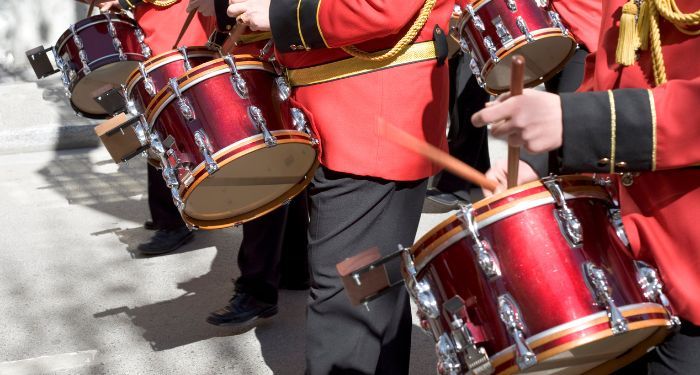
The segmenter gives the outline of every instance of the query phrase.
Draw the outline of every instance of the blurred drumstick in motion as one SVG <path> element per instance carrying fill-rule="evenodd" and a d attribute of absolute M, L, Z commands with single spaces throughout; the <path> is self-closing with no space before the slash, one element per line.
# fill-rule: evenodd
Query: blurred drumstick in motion
<path fill-rule="evenodd" d="M 515 55 L 512 59 L 511 73 L 510 94 L 512 96 L 521 95 L 523 91 L 524 74 L 525 60 L 523 56 L 519 55 Z M 518 170 L 520 155 L 520 147 L 514 146 L 508 146 L 508 160 L 507 183 L 507 188 L 511 188 L 517 185 Z"/>
<path fill-rule="evenodd" d="M 221 49 L 222 55 L 225 55 L 230 53 L 236 48 L 241 37 L 246 30 L 248 26 L 238 23 L 235 28 L 231 33 L 229 37 L 224 42 Z"/>
<path fill-rule="evenodd" d="M 466 180 L 494 192 L 498 185 L 496 181 L 489 179 L 482 173 L 448 154 L 440 149 L 414 137 L 400 129 L 386 122 L 383 118 L 379 118 L 379 133 L 392 141 L 429 159 L 436 164 L 448 170 L 452 173 Z"/>
<path fill-rule="evenodd" d="M 86 18 L 90 17 L 92 13 L 94 8 L 97 1 L 98 0 L 91 0 L 89 4 L 88 10 L 87 11 Z"/>
<path fill-rule="evenodd" d="M 196 9 L 191 10 L 186 19 L 172 48 L 172 49 L 176 49 L 181 40 L 194 17 L 197 11 L 197 7 Z"/>

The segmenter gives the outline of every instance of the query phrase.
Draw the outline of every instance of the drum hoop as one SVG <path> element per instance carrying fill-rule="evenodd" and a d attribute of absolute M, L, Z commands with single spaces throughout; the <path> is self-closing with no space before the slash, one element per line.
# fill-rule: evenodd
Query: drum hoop
<path fill-rule="evenodd" d="M 58 40 L 56 50 L 59 51 L 64 47 L 68 40 L 71 40 L 73 33 L 69 28 L 68 30 L 64 32 Z M 94 25 L 102 23 L 109 23 L 109 21 L 106 17 L 101 20 L 97 20 L 81 26 L 75 29 L 75 33 L 78 34 L 83 30 Z M 127 24 L 136 28 L 138 27 L 134 21 L 128 18 L 111 18 L 112 23 L 123 23 Z M 100 14 L 96 16 L 101 16 Z"/>
<path fill-rule="evenodd" d="M 535 352 L 539 361 L 547 359 L 567 350 L 592 342 L 612 336 L 612 331 L 607 327 L 601 331 L 555 346 L 538 354 L 536 349 L 555 340 L 589 329 L 601 324 L 608 324 L 609 320 L 605 310 L 563 324 L 549 329 L 525 339 L 529 347 Z M 621 306 L 620 310 L 624 317 L 628 318 L 637 316 L 657 314 L 668 317 L 668 313 L 664 307 L 655 303 L 646 302 Z M 655 326 L 667 328 L 670 322 L 668 319 L 654 318 L 634 321 L 629 323 L 630 331 Z M 512 345 L 489 357 L 494 368 L 510 361 L 514 361 L 514 346 Z M 509 373 L 518 367 L 514 364 L 507 369 L 503 370 L 503 373 Z"/>
<path fill-rule="evenodd" d="M 167 52 L 152 58 L 144 62 L 144 69 L 147 74 L 163 66 L 176 61 L 184 60 L 184 57 L 179 53 L 168 56 L 168 55 L 177 50 L 171 50 Z M 127 95 L 130 95 L 133 89 L 142 79 L 142 77 L 138 68 L 131 73 L 127 82 Z M 203 50 L 200 50 L 190 53 L 188 49 L 188 58 L 215 56 L 218 54 L 214 51 L 209 51 L 212 53 L 207 53 Z M 150 65 L 148 65 L 150 61 Z"/>
<path fill-rule="evenodd" d="M 410 249 L 415 258 L 416 270 L 420 273 L 430 262 L 453 244 L 468 236 L 457 216 L 453 215 L 434 228 L 418 240 Z M 554 199 L 548 191 L 542 191 L 498 207 L 475 217 L 476 225 L 479 230 L 504 219 L 530 209 L 555 203 Z M 564 189 L 564 196 L 566 200 L 579 199 L 597 199 L 607 203 L 611 200 L 603 188 L 597 189 L 592 186 Z M 454 228 L 434 239 L 437 232 L 451 224 L 455 224 Z M 420 247 L 420 255 L 414 256 Z"/>
<path fill-rule="evenodd" d="M 224 64 L 216 67 L 207 69 L 202 72 L 190 77 L 193 71 L 189 71 L 179 77 L 178 82 L 180 89 L 182 93 L 196 85 L 206 80 L 222 74 L 230 73 L 228 66 Z M 176 97 L 167 86 L 159 91 L 154 99 L 146 110 L 149 129 L 152 129 L 159 115 Z M 236 67 L 240 70 L 260 70 L 272 73 L 272 71 L 261 62 L 246 61 L 244 65 Z M 216 62 L 223 61 L 221 58 L 203 64 L 194 69 Z M 184 81 L 180 82 L 181 78 L 186 78 Z"/>

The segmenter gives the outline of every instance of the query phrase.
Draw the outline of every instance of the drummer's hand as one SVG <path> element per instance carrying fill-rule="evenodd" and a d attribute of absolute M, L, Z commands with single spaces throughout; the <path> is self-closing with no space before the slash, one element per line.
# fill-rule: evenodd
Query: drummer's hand
<path fill-rule="evenodd" d="M 498 186 L 494 192 L 482 188 L 483 196 L 487 197 L 501 192 L 507 189 L 508 164 L 506 160 L 497 160 L 486 173 L 486 177 L 490 179 L 498 182 Z M 519 162 L 517 184 L 518 185 L 537 180 L 539 179 L 539 177 L 532 167 L 527 163 L 521 160 Z"/>
<path fill-rule="evenodd" d="M 528 151 L 534 153 L 541 153 L 561 147 L 563 131 L 561 103 L 558 95 L 526 88 L 521 95 L 512 97 L 508 94 L 504 94 L 481 110 L 473 115 L 471 119 L 473 124 L 477 127 L 482 127 L 490 123 L 492 136 L 507 139 L 510 146 L 522 146 Z"/>
<path fill-rule="evenodd" d="M 230 0 L 230 4 L 227 10 L 228 17 L 235 17 L 238 23 L 246 25 L 253 31 L 270 31 L 269 9 L 270 5 L 270 0 Z"/>
<path fill-rule="evenodd" d="M 216 16 L 214 0 L 190 0 L 187 8 L 187 12 L 190 12 L 195 9 L 199 12 L 204 16 L 211 17 Z"/>
<path fill-rule="evenodd" d="M 99 8 L 101 12 L 106 12 L 111 10 L 117 12 L 122 10 L 122 8 L 118 0 L 107 0 L 103 1 L 97 1 L 97 3 L 96 3 Z"/>

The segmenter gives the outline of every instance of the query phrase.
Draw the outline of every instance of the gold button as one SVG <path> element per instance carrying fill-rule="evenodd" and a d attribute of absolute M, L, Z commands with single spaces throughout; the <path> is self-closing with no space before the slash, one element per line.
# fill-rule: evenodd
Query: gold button
<path fill-rule="evenodd" d="M 597 163 L 599 167 L 607 166 L 609 164 L 610 160 L 609 158 L 600 158 Z"/>
<path fill-rule="evenodd" d="M 226 30 L 231 30 L 232 26 L 233 25 L 226 25 Z"/>
<path fill-rule="evenodd" d="M 290 49 L 294 51 L 297 50 L 298 46 L 297 48 L 297 45 L 291 44 L 289 47 Z"/>
<path fill-rule="evenodd" d="M 627 167 L 627 163 L 623 161 L 615 163 L 615 167 L 618 168 L 623 169 Z"/>

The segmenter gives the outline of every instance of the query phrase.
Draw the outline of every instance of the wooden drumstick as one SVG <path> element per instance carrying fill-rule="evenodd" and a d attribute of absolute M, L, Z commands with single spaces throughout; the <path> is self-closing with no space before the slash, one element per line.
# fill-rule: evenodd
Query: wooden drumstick
<path fill-rule="evenodd" d="M 478 185 L 493 192 L 498 186 L 497 182 L 488 178 L 482 173 L 438 148 L 416 138 L 380 118 L 378 132 L 382 135 L 396 143 L 421 155 L 429 159 L 433 162 L 448 170 L 452 173 L 468 181 Z"/>
<path fill-rule="evenodd" d="M 190 12 L 187 17 L 173 46 L 172 49 L 176 49 L 181 40 L 194 17 L 197 11 L 197 7 L 191 11 Z"/>
<path fill-rule="evenodd" d="M 90 17 L 94 9 L 95 5 L 97 1 L 98 0 L 92 0 L 89 4 L 89 6 L 87 12 L 86 18 Z"/>
<path fill-rule="evenodd" d="M 239 23 L 237 23 L 234 30 L 230 33 L 229 37 L 225 40 L 221 48 L 222 55 L 226 55 L 232 52 L 236 48 L 238 44 L 237 44 L 240 39 L 244 33 L 247 29 L 247 26 Z"/>
<path fill-rule="evenodd" d="M 512 59 L 510 91 L 511 96 L 521 95 L 523 91 L 523 88 L 525 60 L 523 56 L 519 55 L 515 55 Z M 507 188 L 511 188 L 517 185 L 517 183 L 520 154 L 520 148 L 516 146 L 508 146 L 508 160 L 507 183 Z"/>

